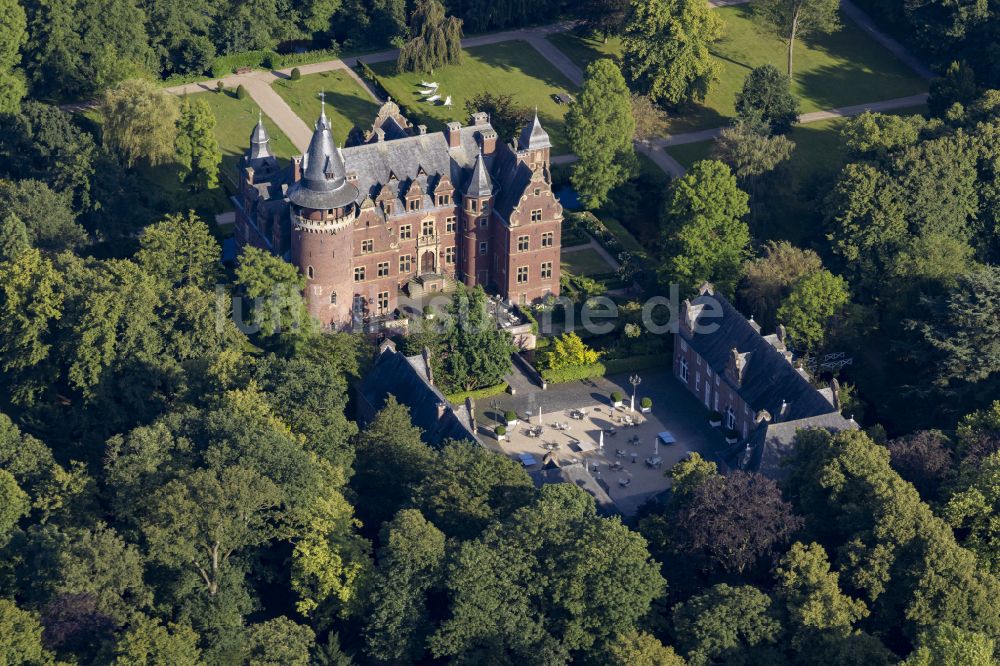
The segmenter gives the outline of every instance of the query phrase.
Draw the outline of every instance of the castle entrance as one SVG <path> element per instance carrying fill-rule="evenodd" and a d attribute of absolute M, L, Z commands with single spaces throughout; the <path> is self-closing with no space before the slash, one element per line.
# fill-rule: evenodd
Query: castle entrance
<path fill-rule="evenodd" d="M 425 274 L 428 273 L 435 273 L 435 252 L 432 250 L 428 250 L 421 255 L 421 273 Z"/>

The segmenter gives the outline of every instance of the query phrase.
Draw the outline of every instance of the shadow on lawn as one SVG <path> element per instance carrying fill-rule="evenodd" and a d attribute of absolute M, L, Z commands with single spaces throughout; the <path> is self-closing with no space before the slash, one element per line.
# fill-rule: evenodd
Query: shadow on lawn
<path fill-rule="evenodd" d="M 490 45 L 470 48 L 465 51 L 466 55 L 488 66 L 493 67 L 509 72 L 515 72 L 529 78 L 537 80 L 557 90 L 551 92 L 574 91 L 575 87 L 528 42 L 521 40 L 513 40 Z"/>

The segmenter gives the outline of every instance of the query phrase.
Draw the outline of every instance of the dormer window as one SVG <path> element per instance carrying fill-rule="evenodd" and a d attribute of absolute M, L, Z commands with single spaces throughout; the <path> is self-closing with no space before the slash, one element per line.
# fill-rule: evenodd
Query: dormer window
<path fill-rule="evenodd" d="M 415 211 L 420 209 L 420 200 L 416 198 L 408 200 L 409 211 Z"/>
<path fill-rule="evenodd" d="M 391 200 L 383 201 L 383 208 L 386 215 L 393 215 L 393 203 Z"/>

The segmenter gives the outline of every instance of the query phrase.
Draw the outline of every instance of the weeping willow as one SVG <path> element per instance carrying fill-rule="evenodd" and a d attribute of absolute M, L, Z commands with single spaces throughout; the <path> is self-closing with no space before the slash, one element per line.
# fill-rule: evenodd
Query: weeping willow
<path fill-rule="evenodd" d="M 437 0 L 420 0 L 411 18 L 411 34 L 416 35 L 402 47 L 397 62 L 397 70 L 401 72 L 429 72 L 435 67 L 460 63 L 462 56 L 461 44 L 462 32 L 462 21 L 454 17 L 446 17 L 444 6 Z"/>

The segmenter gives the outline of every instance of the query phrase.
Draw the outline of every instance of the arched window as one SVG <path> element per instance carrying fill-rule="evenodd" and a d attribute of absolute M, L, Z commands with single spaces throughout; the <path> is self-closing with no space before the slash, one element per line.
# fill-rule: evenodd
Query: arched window
<path fill-rule="evenodd" d="M 336 305 L 337 301 L 337 296 L 336 292 L 332 292 L 330 295 L 330 304 L 332 305 Z"/>
<path fill-rule="evenodd" d="M 313 279 L 314 275 L 314 270 L 312 266 L 308 266 L 307 269 L 307 275 L 308 279 Z"/>

